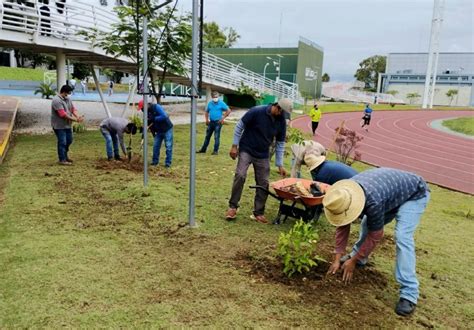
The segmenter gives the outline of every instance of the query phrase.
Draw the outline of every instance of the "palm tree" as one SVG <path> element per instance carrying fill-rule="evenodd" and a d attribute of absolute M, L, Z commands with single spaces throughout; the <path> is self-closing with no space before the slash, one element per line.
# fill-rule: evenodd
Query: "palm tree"
<path fill-rule="evenodd" d="M 41 83 L 38 89 L 36 89 L 34 93 L 35 95 L 39 93 L 41 93 L 43 99 L 44 98 L 49 99 L 50 97 L 55 95 L 56 93 L 56 92 L 52 87 L 52 83 L 48 84 L 44 83 Z"/>

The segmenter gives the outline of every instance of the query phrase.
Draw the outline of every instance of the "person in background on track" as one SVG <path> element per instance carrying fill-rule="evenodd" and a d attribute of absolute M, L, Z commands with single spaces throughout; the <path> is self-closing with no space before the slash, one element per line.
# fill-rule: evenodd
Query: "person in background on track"
<path fill-rule="evenodd" d="M 364 110 L 364 116 L 362 117 L 363 121 L 363 122 L 361 126 L 362 128 L 366 127 L 365 130 L 368 131 L 368 126 L 370 125 L 371 117 L 373 111 L 370 107 L 369 104 L 366 104 L 366 108 Z"/>
<path fill-rule="evenodd" d="M 311 110 L 310 109 L 309 115 L 311 119 L 312 129 L 312 134 L 315 135 L 315 133 L 319 124 L 319 122 L 321 118 L 322 113 L 317 104 L 315 104 Z"/>

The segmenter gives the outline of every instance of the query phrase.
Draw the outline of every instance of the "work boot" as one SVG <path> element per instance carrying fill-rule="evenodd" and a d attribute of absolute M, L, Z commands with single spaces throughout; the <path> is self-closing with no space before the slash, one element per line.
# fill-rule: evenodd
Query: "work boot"
<path fill-rule="evenodd" d="M 249 217 L 252 219 L 263 224 L 268 224 L 268 220 L 266 219 L 264 215 L 255 215 L 253 214 Z"/>
<path fill-rule="evenodd" d="M 218 155 L 218 153 L 219 152 L 215 151 L 211 154 L 214 155 Z"/>
<path fill-rule="evenodd" d="M 205 153 L 207 152 L 201 149 L 196 152 L 197 153 Z"/>
<path fill-rule="evenodd" d="M 400 298 L 400 299 L 395 309 L 396 314 L 403 316 L 408 316 L 412 314 L 415 311 L 416 305 L 410 301 L 404 298 Z"/>
<path fill-rule="evenodd" d="M 71 166 L 72 164 L 73 163 L 66 160 L 63 161 L 59 161 L 58 164 L 60 165 Z"/>
<path fill-rule="evenodd" d="M 237 214 L 237 209 L 235 208 L 229 208 L 226 213 L 226 216 L 225 216 L 227 220 L 234 220 L 236 218 Z"/>

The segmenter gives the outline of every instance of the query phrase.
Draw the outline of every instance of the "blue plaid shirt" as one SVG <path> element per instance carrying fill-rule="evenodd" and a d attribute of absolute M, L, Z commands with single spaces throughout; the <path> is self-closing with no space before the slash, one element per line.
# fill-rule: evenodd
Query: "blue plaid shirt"
<path fill-rule="evenodd" d="M 383 229 L 384 225 L 390 222 L 394 219 L 399 207 L 407 201 L 420 199 L 424 197 L 429 189 L 423 178 L 415 174 L 395 169 L 387 168 L 377 168 L 359 173 L 351 179 L 355 181 L 363 188 L 366 198 L 365 206 L 362 212 L 367 216 L 367 226 L 369 231 L 375 231 Z"/>

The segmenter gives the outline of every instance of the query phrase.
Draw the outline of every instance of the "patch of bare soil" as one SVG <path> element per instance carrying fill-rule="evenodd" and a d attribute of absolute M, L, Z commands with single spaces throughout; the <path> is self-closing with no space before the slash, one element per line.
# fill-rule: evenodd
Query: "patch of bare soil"
<path fill-rule="evenodd" d="M 111 171 L 119 169 L 122 169 L 134 172 L 143 172 L 143 162 L 140 157 L 133 156 L 131 160 L 126 159 L 122 160 L 112 160 L 110 161 L 106 159 L 101 159 L 97 160 L 95 168 L 100 170 Z"/>
<path fill-rule="evenodd" d="M 134 155 L 130 160 L 126 159 L 120 160 L 113 160 L 109 161 L 106 159 L 100 159 L 96 161 L 95 168 L 99 170 L 103 170 L 109 173 L 119 169 L 125 170 L 137 173 L 143 173 L 143 161 L 140 156 Z M 182 173 L 173 170 L 173 168 L 170 169 L 159 166 L 149 166 L 149 170 L 151 174 L 161 177 L 168 178 L 183 178 L 186 176 Z"/>
<path fill-rule="evenodd" d="M 371 266 L 356 269 L 353 279 L 350 284 L 344 284 L 341 274 L 326 276 L 330 263 L 321 263 L 306 274 L 296 274 L 289 278 L 283 273 L 283 265 L 279 259 L 268 254 L 263 257 L 256 257 L 247 251 L 240 251 L 235 257 L 235 266 L 245 272 L 254 280 L 258 282 L 269 283 L 284 285 L 298 292 L 302 301 L 306 304 L 313 304 L 326 311 L 328 316 L 334 315 L 330 318 L 334 326 L 348 327 L 371 326 L 378 326 L 387 313 L 387 305 L 374 303 L 374 299 L 381 299 L 381 292 L 386 289 L 388 282 L 384 275 Z"/>

